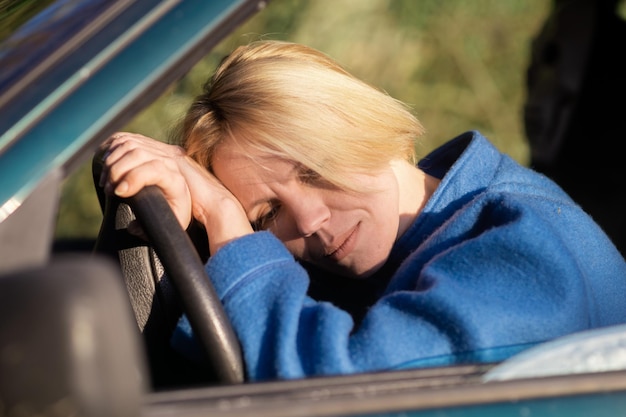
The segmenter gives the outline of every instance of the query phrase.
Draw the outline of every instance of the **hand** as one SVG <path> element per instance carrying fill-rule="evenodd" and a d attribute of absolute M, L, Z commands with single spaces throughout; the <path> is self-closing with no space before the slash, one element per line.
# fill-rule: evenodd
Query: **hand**
<path fill-rule="evenodd" d="M 101 186 L 105 186 L 105 191 L 123 198 L 132 196 L 144 187 L 150 185 L 157 185 L 163 192 L 181 226 L 186 229 L 190 224 L 192 217 L 204 224 L 209 240 L 209 247 L 212 254 L 225 244 L 236 238 L 253 232 L 244 210 L 234 196 L 206 169 L 187 156 L 181 147 L 171 145 L 137 134 L 121 132 L 115 134 L 101 145 L 104 151 L 103 164 L 104 168 L 100 180 Z"/>
<path fill-rule="evenodd" d="M 155 185 L 161 189 L 182 227 L 186 229 L 190 223 L 192 214 L 191 209 L 191 196 L 185 180 L 181 174 L 176 160 L 184 157 L 184 152 L 181 148 L 163 143 L 141 135 L 121 132 L 114 135 L 104 142 L 101 147 L 105 150 L 103 158 L 103 169 L 100 179 L 100 185 L 104 186 L 105 192 L 116 195 L 123 198 L 132 196 L 146 186 Z"/>

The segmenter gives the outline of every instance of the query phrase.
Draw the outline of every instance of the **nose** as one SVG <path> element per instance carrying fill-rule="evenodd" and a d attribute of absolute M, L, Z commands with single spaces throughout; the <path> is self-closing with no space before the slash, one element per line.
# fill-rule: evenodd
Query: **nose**
<path fill-rule="evenodd" d="M 318 197 L 306 196 L 309 198 L 300 198 L 293 207 L 292 214 L 299 234 L 303 237 L 309 237 L 318 232 L 323 225 L 330 217 L 330 211 L 324 202 Z"/>

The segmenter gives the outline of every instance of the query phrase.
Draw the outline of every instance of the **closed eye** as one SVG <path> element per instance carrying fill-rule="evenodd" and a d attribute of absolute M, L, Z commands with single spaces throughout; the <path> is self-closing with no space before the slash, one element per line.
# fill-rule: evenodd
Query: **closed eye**
<path fill-rule="evenodd" d="M 266 230 L 270 228 L 272 224 L 276 219 L 279 213 L 281 206 L 278 202 L 271 202 L 269 206 L 267 211 L 255 220 L 250 223 L 254 231 Z"/>

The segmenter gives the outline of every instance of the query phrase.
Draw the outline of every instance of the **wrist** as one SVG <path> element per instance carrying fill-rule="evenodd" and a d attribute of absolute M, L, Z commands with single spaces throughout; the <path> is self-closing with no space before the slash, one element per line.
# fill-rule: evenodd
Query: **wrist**
<path fill-rule="evenodd" d="M 212 201 L 209 206 L 194 207 L 194 216 L 196 220 L 203 224 L 207 235 L 210 253 L 214 254 L 223 246 L 233 240 L 254 232 L 247 218 L 243 209 L 237 200 L 230 198 L 223 198 L 218 201 Z"/>

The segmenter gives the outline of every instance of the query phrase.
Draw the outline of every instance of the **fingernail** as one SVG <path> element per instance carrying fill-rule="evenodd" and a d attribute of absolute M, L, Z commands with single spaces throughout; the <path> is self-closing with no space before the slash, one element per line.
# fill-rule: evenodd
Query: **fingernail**
<path fill-rule="evenodd" d="M 121 196 L 124 194 L 125 194 L 129 187 L 127 182 L 123 181 L 121 183 L 120 182 L 116 188 L 115 187 L 114 193 L 119 196 Z"/>

